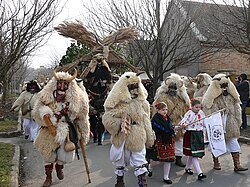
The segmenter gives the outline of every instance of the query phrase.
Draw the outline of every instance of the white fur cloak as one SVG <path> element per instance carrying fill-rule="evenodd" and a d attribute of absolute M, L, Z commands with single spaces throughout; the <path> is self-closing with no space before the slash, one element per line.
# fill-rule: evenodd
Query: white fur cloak
<path fill-rule="evenodd" d="M 66 101 L 63 103 L 57 103 L 53 95 L 53 91 L 56 90 L 56 86 L 57 82 L 54 76 L 43 89 L 39 93 L 37 101 L 33 112 L 36 122 L 42 127 L 39 131 L 36 139 L 34 144 L 44 159 L 44 160 L 48 160 L 51 155 L 52 151 L 56 150 L 59 146 L 63 144 L 68 134 L 68 124 L 63 116 L 58 122 L 54 114 L 59 112 L 65 105 L 65 103 L 69 102 L 69 117 L 72 122 L 78 127 L 78 137 L 82 137 L 85 144 L 88 142 L 90 133 L 89 116 L 88 118 L 89 106 L 89 102 L 87 94 L 78 86 L 75 80 L 73 80 L 69 83 L 69 87 L 66 93 Z M 51 115 L 51 120 L 53 124 L 57 129 L 57 135 L 54 137 L 50 134 L 46 124 L 43 119 L 43 116 L 47 114 Z M 63 72 L 59 72 L 55 75 L 61 79 L 66 80 L 72 76 L 67 73 Z"/>
<path fill-rule="evenodd" d="M 37 94 L 39 93 L 35 93 L 33 94 L 27 91 L 23 91 L 19 96 L 15 102 L 13 104 L 11 109 L 15 110 L 13 111 L 17 111 L 21 110 L 23 115 L 22 114 L 22 118 L 30 119 L 34 118 L 33 117 L 31 113 L 32 109 L 34 108 L 35 102 L 37 99 Z M 25 114 L 23 114 L 24 110 L 25 110 L 29 111 Z"/>
<path fill-rule="evenodd" d="M 224 74 L 217 74 L 214 78 L 203 97 L 202 103 L 203 109 L 203 110 L 207 116 L 208 115 L 221 109 L 225 108 L 225 112 L 227 116 L 226 125 L 226 130 L 225 128 L 226 133 L 225 136 L 226 140 L 230 139 L 231 138 L 238 138 L 240 134 L 240 128 L 242 121 L 242 116 L 241 109 L 240 105 L 241 103 L 238 92 L 237 91 L 234 85 L 228 77 Z M 220 85 L 224 83 L 228 83 L 228 87 L 227 92 L 228 90 L 229 95 L 225 96 L 223 96 L 221 87 Z"/>
<path fill-rule="evenodd" d="M 105 112 L 102 118 L 105 127 L 111 135 L 111 140 L 112 144 L 116 147 L 120 147 L 125 139 L 125 148 L 130 151 L 135 152 L 141 151 L 145 145 L 148 147 L 152 146 L 154 142 L 154 133 L 152 129 L 150 118 L 150 109 L 148 101 L 146 100 L 147 96 L 147 92 L 143 85 L 142 86 L 141 80 L 135 73 L 129 72 L 125 72 L 119 79 L 115 84 L 112 89 L 107 98 L 104 104 Z M 130 116 L 131 120 L 135 124 L 131 124 L 131 129 L 128 136 L 121 132 L 121 122 L 124 115 Z M 127 85 L 137 83 L 139 84 L 138 97 L 134 99 L 132 99 L 129 91 Z"/>
<path fill-rule="evenodd" d="M 194 93 L 194 98 L 198 98 L 198 99 L 202 100 L 203 96 L 207 90 L 212 81 L 212 77 L 209 74 L 205 73 L 199 73 L 196 77 L 197 83 L 197 87 Z"/>

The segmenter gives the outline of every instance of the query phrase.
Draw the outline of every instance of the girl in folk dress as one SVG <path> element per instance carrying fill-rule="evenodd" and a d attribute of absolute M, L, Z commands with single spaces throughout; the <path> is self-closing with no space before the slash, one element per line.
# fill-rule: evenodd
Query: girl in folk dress
<path fill-rule="evenodd" d="M 199 164 L 198 159 L 198 158 L 202 158 L 205 154 L 204 147 L 204 137 L 203 132 L 204 124 L 203 120 L 199 120 L 205 116 L 204 112 L 201 109 L 201 103 L 198 99 L 193 99 L 191 102 L 191 110 L 188 111 L 184 116 L 184 117 L 179 124 L 179 126 L 185 129 L 186 131 L 184 135 L 183 150 L 184 155 L 188 156 L 186 165 L 185 170 L 186 174 L 193 175 L 193 172 L 191 168 L 192 163 L 198 175 L 198 180 L 202 180 L 202 179 L 206 178 L 206 176 L 202 171 Z"/>
<path fill-rule="evenodd" d="M 151 149 L 147 149 L 147 154 L 146 156 L 148 160 L 150 160 L 149 168 L 149 172 L 148 176 L 151 177 L 152 175 L 152 171 L 154 166 L 159 164 L 163 162 L 164 163 L 163 168 L 164 172 L 164 176 L 163 181 L 168 184 L 172 184 L 172 181 L 169 179 L 169 175 L 171 164 L 175 159 L 174 138 L 174 129 L 172 125 L 172 121 L 170 119 L 167 115 L 167 106 L 163 101 L 155 105 L 157 112 L 153 117 L 151 121 L 152 127 L 155 133 L 156 137 L 156 139 L 154 144 Z"/>

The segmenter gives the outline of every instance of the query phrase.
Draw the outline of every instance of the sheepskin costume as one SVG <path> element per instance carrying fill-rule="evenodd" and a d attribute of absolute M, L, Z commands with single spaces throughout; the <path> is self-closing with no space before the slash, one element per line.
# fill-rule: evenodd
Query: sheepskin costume
<path fill-rule="evenodd" d="M 93 73 L 94 73 L 97 65 L 97 60 L 101 60 L 102 66 L 104 66 L 109 70 L 107 71 L 111 72 L 110 68 L 103 55 L 104 54 L 97 53 L 99 54 L 94 55 L 91 61 L 90 62 L 88 67 L 90 68 L 90 72 Z"/>
<path fill-rule="evenodd" d="M 19 96 L 17 100 L 13 103 L 11 110 L 18 111 L 21 109 L 22 114 L 22 118 L 31 119 L 33 119 L 31 112 L 34 107 L 35 103 L 37 99 L 37 93 L 35 93 L 33 94 L 28 91 L 23 91 Z"/>
<path fill-rule="evenodd" d="M 35 102 L 37 99 L 37 94 L 41 89 L 37 82 L 33 80 L 30 81 L 25 83 L 26 86 L 24 91 L 20 94 L 18 98 L 13 104 L 11 108 L 11 110 L 18 111 L 21 109 L 22 114 L 22 118 L 30 119 L 34 119 L 33 118 L 31 114 L 32 109 L 34 108 Z M 32 87 L 32 91 L 31 89 Z"/>
<path fill-rule="evenodd" d="M 187 89 L 187 93 L 190 99 L 192 99 L 194 95 L 194 93 L 197 88 L 197 84 L 194 82 L 192 77 L 188 77 L 183 75 L 181 77 L 183 81 L 185 86 Z"/>
<path fill-rule="evenodd" d="M 145 146 L 149 147 L 153 145 L 154 141 L 154 136 L 153 131 L 151 126 L 150 115 L 150 109 L 148 101 L 146 100 L 147 96 L 147 92 L 142 83 L 140 78 L 135 73 L 131 72 L 125 72 L 119 79 L 115 84 L 109 94 L 104 104 L 105 112 L 102 118 L 103 119 L 103 123 L 106 128 L 111 135 L 111 140 L 112 144 L 116 147 L 121 147 L 125 140 L 125 148 L 130 151 L 134 152 L 138 152 L 142 150 Z M 124 115 L 130 116 L 132 122 L 130 132 L 126 135 L 121 131 L 121 127 L 122 119 Z M 139 86 L 138 91 L 138 97 L 132 99 L 127 85 L 136 84 L 137 82 Z"/>
<path fill-rule="evenodd" d="M 173 73 L 171 73 L 171 75 L 167 77 L 165 81 L 163 83 L 157 90 L 154 103 L 157 102 L 164 102 L 167 104 L 168 110 L 168 115 L 171 119 L 173 121 L 173 125 L 177 125 L 181 120 L 184 115 L 187 111 L 190 106 L 190 101 L 189 97 L 187 93 L 187 90 L 180 75 Z M 173 95 L 169 94 L 170 88 L 171 87 L 175 87 L 176 89 L 176 95 Z M 176 140 L 183 136 L 183 135 L 182 131 L 178 131 L 176 135 Z M 156 110 L 154 107 L 154 112 L 155 114 Z"/>
<path fill-rule="evenodd" d="M 88 101 L 89 103 L 88 97 L 85 91 L 79 87 L 74 79 L 69 82 L 68 90 L 66 90 L 66 95 L 65 102 L 56 102 L 53 92 L 57 89 L 57 80 L 68 80 L 72 79 L 72 76 L 66 72 L 57 72 L 56 75 L 57 79 L 54 77 L 50 80 L 39 94 L 33 113 L 36 121 L 40 124 L 41 128 L 40 129 L 37 137 L 34 143 L 35 146 L 41 154 L 44 160 L 51 163 L 51 158 L 52 154 L 60 145 L 64 145 L 66 139 L 69 133 L 68 124 L 64 116 L 59 121 L 54 115 L 60 113 L 61 109 L 65 107 L 66 103 L 69 103 L 69 110 L 68 115 L 71 121 L 77 125 L 78 129 L 78 137 L 80 140 L 81 134 L 85 144 L 89 141 L 90 127 L 88 117 L 89 108 Z M 56 135 L 55 137 L 50 134 L 46 124 L 43 118 L 46 113 L 50 115 L 52 123 L 56 128 Z"/>
<path fill-rule="evenodd" d="M 201 73 L 197 75 L 195 79 L 196 79 L 197 87 L 194 93 L 194 98 L 198 98 L 202 100 L 202 98 L 212 81 L 212 77 L 209 74 L 205 73 Z"/>
<path fill-rule="evenodd" d="M 241 109 L 240 105 L 241 103 L 238 92 L 237 91 L 234 85 L 228 77 L 224 74 L 218 74 L 216 75 L 215 75 L 211 83 L 203 97 L 202 103 L 205 114 L 208 115 L 214 112 L 225 108 L 225 114 L 227 115 L 226 124 L 225 135 L 225 139 L 227 140 L 231 138 L 238 138 L 240 134 L 240 127 L 242 122 L 241 115 Z M 223 91 L 225 91 L 225 88 L 228 95 L 226 96 L 223 95 Z M 225 85 L 226 87 L 222 86 Z"/>

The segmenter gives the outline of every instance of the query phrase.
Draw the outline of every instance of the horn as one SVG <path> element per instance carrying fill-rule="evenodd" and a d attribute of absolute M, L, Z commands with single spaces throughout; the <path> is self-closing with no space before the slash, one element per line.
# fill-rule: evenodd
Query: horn
<path fill-rule="evenodd" d="M 216 80 L 220 81 L 221 79 L 219 76 L 218 78 L 214 78 L 211 80 Z"/>
<path fill-rule="evenodd" d="M 184 83 L 181 79 L 180 81 L 180 85 L 179 83 L 180 89 L 184 84 Z"/>
<path fill-rule="evenodd" d="M 166 81 L 171 78 L 167 77 L 164 81 L 165 85 L 167 85 L 166 82 Z"/>
<path fill-rule="evenodd" d="M 56 69 L 57 65 L 52 71 L 52 75 L 54 76 L 56 80 L 60 80 L 59 79 L 56 74 Z"/>
<path fill-rule="evenodd" d="M 74 68 L 75 72 L 74 70 L 74 75 L 71 75 L 73 76 L 66 81 L 70 82 L 77 77 L 77 70 L 75 69 Z"/>
<path fill-rule="evenodd" d="M 192 84 L 193 82 L 191 77 L 187 77 L 188 81 Z"/>
<path fill-rule="evenodd" d="M 141 72 L 137 72 L 136 75 L 137 76 L 141 75 L 142 74 L 146 72 L 144 71 L 139 71 Z"/>

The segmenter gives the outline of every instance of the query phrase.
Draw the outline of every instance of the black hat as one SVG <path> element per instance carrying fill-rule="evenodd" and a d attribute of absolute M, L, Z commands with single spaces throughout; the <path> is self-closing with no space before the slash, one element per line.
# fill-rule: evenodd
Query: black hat
<path fill-rule="evenodd" d="M 240 74 L 240 76 L 242 79 L 243 80 L 247 80 L 247 75 L 245 73 L 241 73 L 243 74 Z"/>

